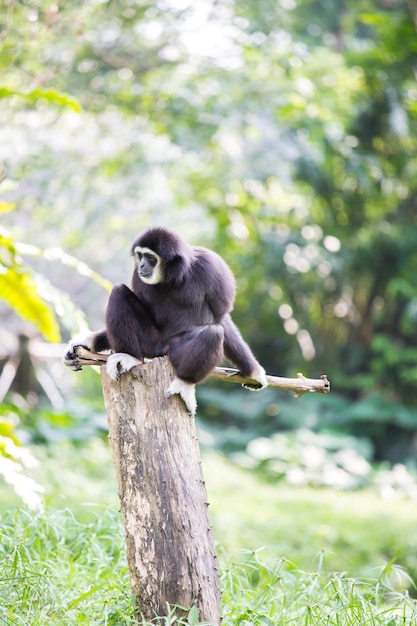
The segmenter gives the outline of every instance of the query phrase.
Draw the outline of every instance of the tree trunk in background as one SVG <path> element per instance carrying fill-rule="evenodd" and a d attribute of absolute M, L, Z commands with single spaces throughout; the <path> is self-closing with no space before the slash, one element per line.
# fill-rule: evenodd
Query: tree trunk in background
<path fill-rule="evenodd" d="M 128 566 L 130 570 L 132 590 L 140 610 L 146 619 L 167 615 L 167 604 L 199 609 L 199 620 L 217 625 L 221 623 L 221 604 L 218 566 L 194 420 L 186 411 L 181 399 L 177 395 L 168 401 L 165 394 L 175 373 L 167 358 L 156 359 L 121 376 L 119 382 L 112 381 L 102 366 L 103 390 L 109 425 L 109 439 L 113 454 L 126 537 Z"/>

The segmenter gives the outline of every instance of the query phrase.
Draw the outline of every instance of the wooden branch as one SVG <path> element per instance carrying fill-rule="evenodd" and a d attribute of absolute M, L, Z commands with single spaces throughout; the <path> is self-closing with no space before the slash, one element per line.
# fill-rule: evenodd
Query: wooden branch
<path fill-rule="evenodd" d="M 309 393 L 320 393 L 325 394 L 330 391 L 330 383 L 326 375 L 322 375 L 320 379 L 313 379 L 305 378 L 302 373 L 298 373 L 297 378 L 291 378 L 279 377 L 267 375 L 268 387 L 285 390 L 293 391 L 296 397 Z M 257 383 L 249 378 L 241 376 L 237 370 L 231 368 L 217 367 L 210 373 L 209 378 L 226 382 L 245 384 Z M 79 366 L 101 366 L 106 363 L 108 356 L 107 354 L 92 352 L 82 346 L 77 346 L 75 350 Z"/>

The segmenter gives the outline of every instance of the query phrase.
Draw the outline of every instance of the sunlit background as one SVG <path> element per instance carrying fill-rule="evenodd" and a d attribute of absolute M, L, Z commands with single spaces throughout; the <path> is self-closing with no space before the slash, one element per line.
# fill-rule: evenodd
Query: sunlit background
<path fill-rule="evenodd" d="M 329 551 L 329 566 L 362 573 L 403 549 L 397 560 L 417 577 L 417 487 L 415 458 L 417 441 L 417 45 L 415 0 L 281 0 L 159 0 L 77 1 L 6 0 L 0 15 L 0 316 L 0 510 L 5 514 L 21 504 L 55 510 L 68 507 L 83 518 L 88 505 L 118 507 L 99 378 L 94 371 L 66 372 L 60 361 L 64 343 L 79 330 L 102 327 L 109 290 L 114 282 L 131 282 L 130 244 L 137 233 L 151 224 L 173 228 L 192 244 L 209 246 L 224 257 L 236 275 L 238 291 L 233 318 L 267 372 L 279 376 L 330 376 L 332 394 L 295 399 L 288 393 L 269 389 L 257 394 L 211 381 L 198 386 L 198 422 L 217 542 L 227 552 L 264 546 L 268 560 L 284 555 L 297 564 L 310 564 L 321 550 Z"/>

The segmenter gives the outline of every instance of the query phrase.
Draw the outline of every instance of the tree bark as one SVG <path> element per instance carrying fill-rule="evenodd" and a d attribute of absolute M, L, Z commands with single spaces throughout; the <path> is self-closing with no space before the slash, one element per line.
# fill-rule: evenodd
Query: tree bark
<path fill-rule="evenodd" d="M 135 368 L 115 381 L 111 380 L 103 367 L 101 368 L 104 397 L 109 425 L 109 435 L 116 471 L 121 509 L 124 520 L 128 560 L 132 590 L 141 613 L 147 619 L 167 615 L 170 605 L 179 605 L 188 609 L 194 606 L 199 610 L 199 620 L 215 625 L 221 624 L 221 603 L 218 565 L 207 500 L 194 419 L 187 413 L 179 396 L 166 400 L 166 392 L 175 373 L 166 356 Z"/>

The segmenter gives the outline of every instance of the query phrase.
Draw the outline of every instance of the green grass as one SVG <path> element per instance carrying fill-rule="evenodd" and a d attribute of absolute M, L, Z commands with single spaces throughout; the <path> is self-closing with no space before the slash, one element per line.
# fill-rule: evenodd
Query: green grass
<path fill-rule="evenodd" d="M 417 512 L 414 502 L 403 499 L 386 503 L 375 491 L 339 492 L 328 489 L 291 488 L 283 483 L 273 484 L 263 482 L 251 473 L 238 469 L 217 455 L 207 453 L 202 457 L 221 565 L 224 619 L 225 626 L 278 625 L 375 625 L 397 626 L 417 623 L 417 611 L 414 588 L 407 572 L 417 573 Z M 46 512 L 31 512 L 15 506 L 17 499 L 10 499 L 10 489 L 3 484 L 0 491 L 0 625 L 37 626 L 84 624 L 105 626 L 135 623 L 135 608 L 131 598 L 121 518 L 118 509 L 117 493 L 110 452 L 107 443 L 97 439 L 79 446 L 68 443 L 33 450 L 42 465 L 30 474 L 45 486 Z M 174 607 L 171 615 L 160 622 L 161 626 L 174 622 Z M 187 623 L 195 625 L 196 615 L 192 612 Z"/>
<path fill-rule="evenodd" d="M 223 570 L 223 591 L 225 624 L 284 626 L 315 625 L 335 625 L 340 626 L 382 624 L 389 626 L 404 624 L 414 624 L 417 617 L 417 606 L 407 592 L 403 593 L 393 585 L 393 581 L 397 576 L 404 586 L 407 575 L 393 563 L 387 564 L 378 571 L 378 577 L 371 580 L 351 578 L 339 573 L 331 574 L 326 570 L 324 560 L 320 559 L 317 569 L 310 571 L 301 571 L 283 558 L 271 567 L 260 561 L 256 553 L 251 553 L 239 562 L 234 562 Z"/>
<path fill-rule="evenodd" d="M 49 513 L 35 513 L 22 510 L 17 510 L 2 522 L 0 573 L 0 624 L 34 625 L 111 624 L 130 624 L 132 612 L 127 594 L 128 579 L 124 555 L 123 536 L 119 518 L 112 509 L 101 509 L 87 522 L 80 522 L 68 511 Z"/>
<path fill-rule="evenodd" d="M 125 562 L 123 532 L 120 517 L 113 508 L 99 508 L 82 523 L 69 511 L 39 513 L 17 510 L 1 523 L 0 566 L 0 623 L 26 626 L 73 625 L 123 625 L 135 623 L 135 609 L 129 590 L 129 578 Z M 328 572 L 322 556 L 312 571 L 301 571 L 284 558 L 270 564 L 262 560 L 258 552 L 242 552 L 239 556 L 222 562 L 223 613 L 225 626 L 334 624 L 339 626 L 384 624 L 388 626 L 416 624 L 417 606 L 405 589 L 410 583 L 404 571 L 393 563 L 387 564 L 376 572 L 373 580 L 358 579 Z M 174 607 L 167 618 L 154 621 L 162 625 L 173 623 L 175 612 Z M 197 622 L 196 611 L 180 623 L 193 625 Z"/>

